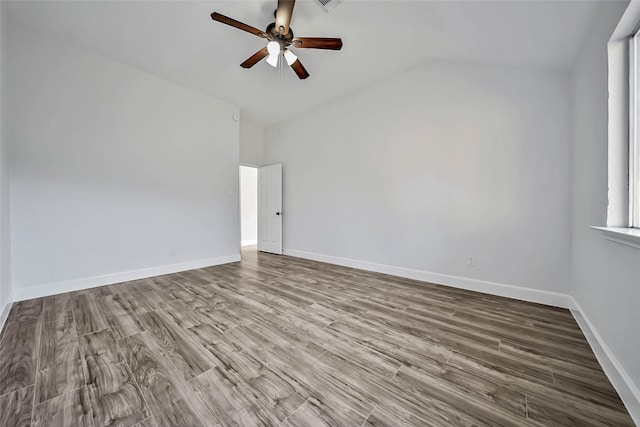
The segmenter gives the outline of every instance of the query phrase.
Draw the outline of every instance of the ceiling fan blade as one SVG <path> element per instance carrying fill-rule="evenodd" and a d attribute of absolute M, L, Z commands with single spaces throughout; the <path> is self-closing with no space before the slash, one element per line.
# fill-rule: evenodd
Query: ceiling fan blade
<path fill-rule="evenodd" d="M 295 2 L 295 0 L 278 0 L 278 4 L 276 12 L 275 22 L 277 31 L 281 34 L 284 35 L 289 33 L 289 28 L 291 20 Z"/>
<path fill-rule="evenodd" d="M 210 17 L 214 20 L 228 25 L 250 33 L 262 38 L 267 38 L 267 34 L 263 31 L 223 15 L 216 12 L 213 12 Z"/>
<path fill-rule="evenodd" d="M 240 67 L 247 68 L 247 69 L 252 67 L 257 63 L 268 55 L 268 51 L 266 47 L 265 47 L 258 51 L 242 63 Z"/>
<path fill-rule="evenodd" d="M 295 72 L 300 79 L 305 79 L 309 77 L 309 74 L 305 68 L 302 64 L 298 58 L 292 65 L 291 63 L 291 67 Z"/>
<path fill-rule="evenodd" d="M 292 45 L 297 48 L 311 48 L 320 49 L 341 50 L 343 44 L 341 38 L 328 38 L 306 37 L 301 37 L 292 39 Z"/>

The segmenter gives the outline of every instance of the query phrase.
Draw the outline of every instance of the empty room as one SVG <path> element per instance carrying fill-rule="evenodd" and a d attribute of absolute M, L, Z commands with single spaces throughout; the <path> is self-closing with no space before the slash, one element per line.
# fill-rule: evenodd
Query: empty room
<path fill-rule="evenodd" d="M 181 427 L 186 426 L 390 426 L 640 426 L 640 0 L 448 1 L 407 0 L 59 1 L 0 0 L 0 427 L 33 426 Z"/>

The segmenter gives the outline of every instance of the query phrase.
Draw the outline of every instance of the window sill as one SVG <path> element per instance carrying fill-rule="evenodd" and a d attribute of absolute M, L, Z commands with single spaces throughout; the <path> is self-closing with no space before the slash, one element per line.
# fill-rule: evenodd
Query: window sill
<path fill-rule="evenodd" d="M 609 240 L 613 242 L 621 244 L 640 249 L 640 229 L 636 228 L 601 227 L 593 226 L 589 228 L 600 230 L 603 234 L 605 239 Z"/>

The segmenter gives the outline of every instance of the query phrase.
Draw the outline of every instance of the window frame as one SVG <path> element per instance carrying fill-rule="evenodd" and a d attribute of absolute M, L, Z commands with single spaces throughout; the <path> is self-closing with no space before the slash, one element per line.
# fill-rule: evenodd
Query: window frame
<path fill-rule="evenodd" d="M 607 170 L 608 184 L 605 226 L 590 226 L 591 229 L 600 231 L 605 239 L 620 244 L 640 250 L 640 174 L 640 1 L 631 1 L 626 8 L 607 44 L 608 79 L 608 119 Z M 635 92 L 638 92 L 636 100 Z"/>
<path fill-rule="evenodd" d="M 629 126 L 629 176 L 628 180 L 629 186 L 629 228 L 640 228 L 640 24 L 636 30 L 630 38 L 629 45 Z"/>

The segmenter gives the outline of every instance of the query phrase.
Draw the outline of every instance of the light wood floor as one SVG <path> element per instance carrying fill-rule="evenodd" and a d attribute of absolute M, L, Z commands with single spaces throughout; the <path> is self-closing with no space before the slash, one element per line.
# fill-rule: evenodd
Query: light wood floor
<path fill-rule="evenodd" d="M 0 425 L 5 426 L 89 426 L 258 426 L 495 426 L 633 426 L 633 422 L 600 367 L 571 314 L 565 310 L 283 256 L 263 254 L 244 252 L 242 262 L 15 303 L 0 340 Z"/>

